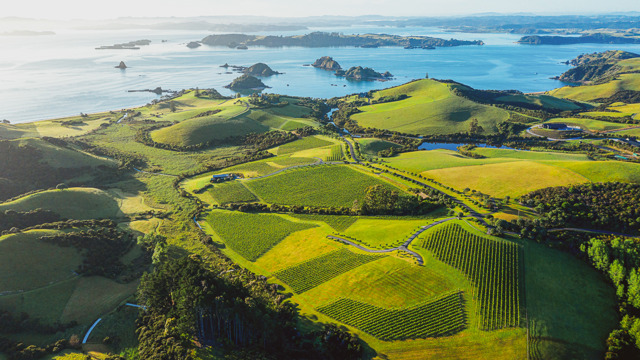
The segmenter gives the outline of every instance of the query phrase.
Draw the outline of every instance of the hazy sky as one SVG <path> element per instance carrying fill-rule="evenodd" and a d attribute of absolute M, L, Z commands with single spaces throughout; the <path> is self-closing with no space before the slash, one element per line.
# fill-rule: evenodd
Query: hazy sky
<path fill-rule="evenodd" d="M 129 16 L 176 16 L 181 17 L 207 15 L 256 15 L 292 17 L 318 15 L 372 15 L 422 16 L 455 15 L 489 12 L 511 13 L 518 12 L 530 12 L 544 14 L 573 13 L 577 14 L 634 11 L 640 11 L 640 0 L 609 0 L 605 1 L 587 0 L 543 0 L 529 1 L 507 0 L 318 0 L 244 0 L 240 1 L 218 0 L 108 0 L 101 1 L 83 0 L 18 0 L 8 1 L 0 8 L 0 17 L 11 16 L 62 19 L 82 18 L 87 19 L 99 19 Z"/>

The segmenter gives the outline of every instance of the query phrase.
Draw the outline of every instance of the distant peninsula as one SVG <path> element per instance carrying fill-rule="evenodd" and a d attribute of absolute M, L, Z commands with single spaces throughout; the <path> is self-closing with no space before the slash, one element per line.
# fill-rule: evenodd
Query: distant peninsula
<path fill-rule="evenodd" d="M 377 72 L 371 68 L 358 66 L 356 67 L 352 67 L 346 71 L 340 70 L 336 71 L 336 76 L 341 76 L 350 79 L 360 81 L 371 81 L 376 80 L 383 81 L 390 80 L 394 76 L 389 72 L 381 73 Z"/>
<path fill-rule="evenodd" d="M 311 66 L 322 69 L 327 70 L 333 71 L 337 71 L 342 69 L 339 63 L 336 61 L 331 57 L 327 56 L 323 56 L 315 61 Z"/>
<path fill-rule="evenodd" d="M 261 81 L 261 80 L 251 75 L 245 74 L 233 80 L 229 85 L 224 87 L 235 91 L 252 90 L 262 90 L 268 87 Z"/>
<path fill-rule="evenodd" d="M 381 34 L 345 35 L 338 33 L 314 32 L 306 35 L 284 36 L 269 36 L 238 34 L 230 34 L 210 35 L 202 39 L 201 43 L 210 46 L 229 46 L 227 47 L 248 46 L 281 47 L 288 46 L 311 47 L 346 47 L 351 46 L 369 48 L 373 48 L 381 46 L 424 47 L 447 47 L 467 45 L 484 45 L 483 41 L 479 40 L 468 41 L 452 39 L 448 40 L 438 38 L 423 36 L 404 36 Z"/>
<path fill-rule="evenodd" d="M 593 34 L 588 34 L 577 37 L 565 36 L 541 36 L 537 35 L 525 36 L 520 39 L 517 43 L 531 45 L 563 45 L 587 43 L 616 44 L 640 44 L 640 38 L 636 37 L 629 37 L 617 36 L 601 33 L 595 33 Z"/>
<path fill-rule="evenodd" d="M 554 79 L 565 82 L 583 84 L 596 84 L 608 82 L 625 71 L 617 64 L 622 60 L 636 58 L 640 57 L 640 55 L 624 51 L 607 51 L 604 52 L 580 55 L 566 63 L 575 66 Z"/>

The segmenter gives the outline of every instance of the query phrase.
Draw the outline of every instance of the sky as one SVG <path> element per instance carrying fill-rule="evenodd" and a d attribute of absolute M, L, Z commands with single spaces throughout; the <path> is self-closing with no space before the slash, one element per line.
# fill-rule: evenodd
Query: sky
<path fill-rule="evenodd" d="M 0 17 L 11 16 L 62 20 L 75 19 L 107 19 L 130 16 L 137 17 L 163 17 L 172 16 L 181 17 L 235 15 L 248 15 L 290 17 L 298 17 L 320 15 L 376 15 L 399 16 L 430 16 L 463 15 L 488 12 L 509 13 L 525 12 L 541 14 L 579 14 L 640 11 L 640 0 L 610 0 L 606 1 L 586 0 L 547 0 L 525 1 L 503 0 L 322 0 L 318 1 L 300 0 L 243 0 L 238 2 L 225 0 L 114 0 L 101 1 L 81 0 L 18 0 L 5 3 L 0 10 Z"/>

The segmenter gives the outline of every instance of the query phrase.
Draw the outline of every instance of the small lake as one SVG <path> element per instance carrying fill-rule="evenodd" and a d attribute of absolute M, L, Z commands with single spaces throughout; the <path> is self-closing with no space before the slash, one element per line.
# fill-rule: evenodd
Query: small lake
<path fill-rule="evenodd" d="M 438 149 L 451 150 L 456 151 L 459 146 L 470 145 L 469 143 L 437 143 L 423 142 L 417 149 L 424 150 L 434 150 Z M 516 150 L 516 149 L 504 146 L 498 147 L 486 144 L 472 144 L 478 147 L 484 148 L 495 149 Z"/>

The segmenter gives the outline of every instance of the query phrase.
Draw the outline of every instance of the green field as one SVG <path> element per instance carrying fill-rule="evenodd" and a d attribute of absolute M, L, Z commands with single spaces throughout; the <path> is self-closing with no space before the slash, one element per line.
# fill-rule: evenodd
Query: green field
<path fill-rule="evenodd" d="M 220 211 L 214 211 L 205 219 L 213 229 L 224 241 L 231 248 L 245 258 L 251 261 L 255 261 L 272 247 L 292 233 L 298 231 L 305 230 L 315 225 L 290 222 L 277 215 L 259 214 L 253 214 L 236 212 Z"/>
<path fill-rule="evenodd" d="M 53 234 L 57 231 L 45 230 L 33 230 L 27 232 L 1 236 L 0 241 L 0 293 L 4 292 L 27 291 L 42 287 L 74 277 L 74 273 L 82 262 L 82 256 L 76 249 L 68 247 L 64 248 L 37 240 L 42 236 Z"/>
<path fill-rule="evenodd" d="M 390 96 L 401 94 L 406 94 L 410 97 L 404 100 L 360 107 L 361 112 L 350 117 L 357 122 L 360 126 L 391 130 L 420 135 L 441 134 L 469 131 L 470 120 L 476 118 L 487 133 L 495 133 L 497 123 L 510 119 L 509 112 L 499 108 L 479 104 L 452 94 L 449 85 L 431 80 L 421 80 L 394 88 L 376 92 L 375 97 Z"/>
<path fill-rule="evenodd" d="M 310 214 L 294 214 L 290 215 L 302 220 L 311 221 L 316 221 L 323 222 L 327 224 L 335 230 L 340 231 L 344 231 L 347 229 L 359 219 L 353 216 L 324 215 Z"/>
<path fill-rule="evenodd" d="M 409 238 L 410 235 L 419 230 L 421 226 L 427 225 L 430 221 L 428 220 L 392 220 L 360 218 L 346 230 L 341 232 L 352 240 L 365 246 L 372 249 L 386 249 L 396 247 L 400 245 Z"/>
<path fill-rule="evenodd" d="M 367 187 L 380 184 L 392 187 L 382 181 L 346 166 L 338 165 L 325 165 L 308 168 L 293 170 L 265 178 L 244 182 L 245 185 L 267 203 L 288 205 L 351 207 L 355 199 L 362 201 Z"/>
<path fill-rule="evenodd" d="M 22 146 L 31 146 L 38 150 L 42 156 L 41 162 L 45 163 L 54 168 L 71 168 L 90 167 L 107 166 L 115 168 L 118 165 L 116 161 L 103 158 L 79 151 L 54 145 L 41 139 L 33 138 L 13 140 Z"/>
<path fill-rule="evenodd" d="M 19 211 L 28 211 L 40 208 L 53 211 L 64 218 L 81 220 L 86 219 L 116 218 L 124 215 L 121 210 L 118 202 L 112 195 L 105 191 L 92 188 L 70 188 L 63 190 L 48 190 L 23 197 L 13 201 L 0 204 L 0 211 L 12 210 Z"/>
<path fill-rule="evenodd" d="M 395 143 L 379 139 L 373 138 L 366 138 L 362 139 L 355 139 L 360 144 L 361 152 L 368 155 L 377 156 L 378 152 L 384 150 L 391 148 L 400 148 L 401 146 Z"/>
<path fill-rule="evenodd" d="M 324 147 L 329 146 L 334 144 L 334 142 L 320 137 L 314 136 L 309 136 L 296 141 L 279 146 L 276 150 L 277 155 L 283 155 L 290 154 L 305 150 Z"/>

